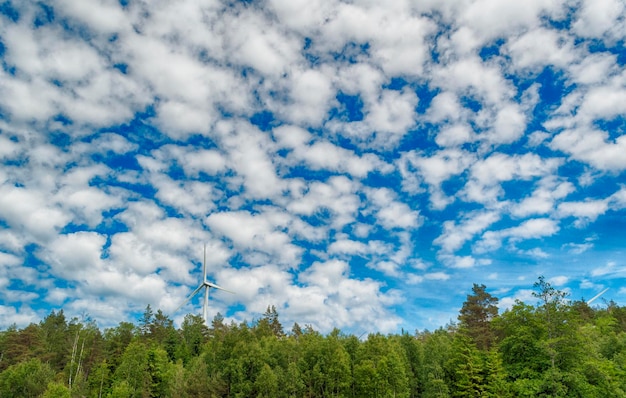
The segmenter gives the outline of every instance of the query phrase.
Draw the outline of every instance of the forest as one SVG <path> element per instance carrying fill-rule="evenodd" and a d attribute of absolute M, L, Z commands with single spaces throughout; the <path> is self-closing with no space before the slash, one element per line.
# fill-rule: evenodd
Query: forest
<path fill-rule="evenodd" d="M 535 303 L 518 302 L 499 314 L 498 299 L 487 292 L 486 286 L 474 284 L 455 322 L 434 331 L 381 335 L 353 336 L 336 329 L 325 335 L 308 326 L 295 323 L 288 331 L 282 326 L 275 306 L 270 306 L 260 319 L 252 323 L 227 323 L 219 313 L 208 327 L 200 316 L 188 314 L 178 329 L 167 315 L 148 306 L 136 324 L 127 322 L 102 330 L 88 317 L 67 319 L 62 310 L 52 312 L 42 320 L 20 329 L 14 326 L 0 332 L 0 397 L 234 397 L 496 397 L 626 397 L 626 309 L 611 301 L 591 306 L 584 300 L 571 300 L 542 277 L 534 284 Z"/>

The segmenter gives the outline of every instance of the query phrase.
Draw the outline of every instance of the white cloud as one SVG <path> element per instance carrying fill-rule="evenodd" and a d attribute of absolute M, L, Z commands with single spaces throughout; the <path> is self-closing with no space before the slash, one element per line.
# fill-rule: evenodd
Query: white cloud
<path fill-rule="evenodd" d="M 0 160 L 14 159 L 18 156 L 21 151 L 21 149 L 19 145 L 8 138 L 0 135 Z"/>
<path fill-rule="evenodd" d="M 113 33 L 131 28 L 127 19 L 126 14 L 122 11 L 121 6 L 118 2 L 110 1 L 106 1 L 88 0 L 77 3 L 69 0 L 60 0 L 54 10 L 57 11 L 62 15 L 78 19 L 84 24 L 90 28 L 103 33 Z"/>
<path fill-rule="evenodd" d="M 292 267 L 298 266 L 302 249 L 292 243 L 292 238 L 284 230 L 290 224 L 290 217 L 285 214 L 274 212 L 268 212 L 257 214 L 252 214 L 246 211 L 224 212 L 210 214 L 206 222 L 213 232 L 226 237 L 233 243 L 239 252 L 255 251 L 270 255 L 277 264 Z"/>
<path fill-rule="evenodd" d="M 328 254 L 347 254 L 352 255 L 357 254 L 362 255 L 367 254 L 369 250 L 368 245 L 362 242 L 348 239 L 341 239 L 331 243 L 328 248 Z"/>
<path fill-rule="evenodd" d="M 608 141 L 608 133 L 594 129 L 573 129 L 566 130 L 557 135 L 550 143 L 551 148 L 571 154 L 573 158 L 588 163 L 594 167 L 604 170 L 611 170 L 618 171 L 626 168 L 626 158 L 622 156 L 626 149 L 626 138 L 623 136 L 616 138 L 614 142 Z"/>
<path fill-rule="evenodd" d="M 440 185 L 451 178 L 464 172 L 471 164 L 475 160 L 475 156 L 468 152 L 457 149 L 448 149 L 437 152 L 431 156 L 423 156 L 419 152 L 413 151 L 403 154 L 399 161 L 399 168 L 403 178 L 402 184 L 404 189 L 409 192 L 415 194 L 419 193 L 420 186 L 422 181 L 428 185 L 431 203 L 435 209 L 443 209 L 455 199 L 447 196 Z"/>
<path fill-rule="evenodd" d="M 577 12 L 578 19 L 574 22 L 573 27 L 575 32 L 582 36 L 598 38 L 614 30 L 616 34 L 620 34 L 619 29 L 623 23 L 617 21 L 624 8 L 624 4 L 617 0 L 605 0 L 591 1 L 587 0 L 582 2 L 582 8 Z"/>
<path fill-rule="evenodd" d="M 562 286 L 566 284 L 569 280 L 570 279 L 566 276 L 557 276 L 549 278 L 549 283 L 556 287 Z"/>
<path fill-rule="evenodd" d="M 539 218 L 537 219 L 532 219 L 525 221 L 517 227 L 510 228 L 506 230 L 505 235 L 515 240 L 520 240 L 533 239 L 552 235 L 558 231 L 558 225 L 554 220 L 543 218 Z"/>
<path fill-rule="evenodd" d="M 215 204 L 222 196 L 220 192 L 214 188 L 212 184 L 195 181 L 176 181 L 163 176 L 159 176 L 152 179 L 153 186 L 157 189 L 156 198 L 163 204 L 174 207 L 179 212 L 183 214 L 187 213 L 199 217 L 205 216 L 217 207 Z"/>
<path fill-rule="evenodd" d="M 455 147 L 466 143 L 475 141 L 477 138 L 470 126 L 465 124 L 453 124 L 455 125 L 445 126 L 438 133 L 435 142 L 442 147 Z M 502 126 L 498 128 L 502 129 Z"/>
<path fill-rule="evenodd" d="M 557 215 L 561 217 L 573 217 L 577 218 L 575 225 L 582 226 L 589 222 L 596 221 L 597 217 L 605 213 L 608 209 L 608 202 L 605 200 L 589 200 L 584 202 L 564 202 L 558 205 L 557 210 Z"/>
<path fill-rule="evenodd" d="M 526 217 L 533 215 L 549 214 L 553 211 L 557 200 L 565 198 L 571 193 L 575 191 L 575 187 L 570 182 L 551 176 L 547 176 L 539 181 L 536 188 L 531 195 L 526 197 L 511 208 L 511 214 L 517 217 Z"/>
<path fill-rule="evenodd" d="M 292 193 L 293 197 L 286 207 L 290 212 L 300 215 L 312 216 L 317 212 L 327 210 L 333 212 L 333 217 L 331 223 L 334 228 L 339 229 L 344 225 L 351 223 L 354 221 L 361 203 L 360 199 L 355 193 L 359 185 L 343 176 L 339 176 L 330 178 L 327 183 L 319 182 L 313 182 L 297 191 Z"/>
<path fill-rule="evenodd" d="M 621 85 L 619 86 L 607 85 L 602 87 L 593 88 L 586 93 L 578 111 L 579 117 L 590 121 L 600 119 L 609 120 L 626 112 L 626 106 L 623 101 L 626 101 L 626 89 Z"/>
<path fill-rule="evenodd" d="M 19 312 L 16 307 L 5 305 L 0 305 L 0 328 L 5 330 L 13 325 L 27 325 L 31 323 L 35 323 L 40 320 L 39 314 L 35 313 L 32 309 L 25 305 L 22 305 Z"/>
<path fill-rule="evenodd" d="M 272 265 L 266 265 L 254 268 L 228 269 L 220 273 L 218 280 L 224 287 L 234 290 L 237 294 L 231 298 L 243 302 L 248 311 L 237 316 L 248 319 L 264 312 L 268 305 L 276 305 L 284 325 L 294 322 L 310 324 L 325 333 L 336 327 L 347 329 L 354 328 L 374 316 L 384 321 L 376 328 L 385 331 L 394 330 L 400 319 L 388 312 L 387 308 L 401 300 L 393 291 L 381 292 L 381 283 L 368 279 L 361 280 L 350 278 L 348 264 L 341 261 L 333 260 L 326 262 L 316 262 L 297 277 L 297 285 L 292 275 Z"/>
<path fill-rule="evenodd" d="M 608 261 L 605 265 L 594 268 L 591 271 L 591 277 L 602 277 L 607 278 L 611 277 L 613 278 L 618 277 L 620 278 L 626 276 L 626 268 L 618 266 L 618 264 L 614 261 Z"/>
<path fill-rule="evenodd" d="M 512 296 L 503 297 L 499 299 L 498 306 L 500 310 L 506 310 L 511 308 L 518 301 L 520 301 L 529 304 L 536 302 L 536 297 L 533 296 L 534 291 L 529 289 L 520 289 L 515 292 Z"/>
<path fill-rule="evenodd" d="M 157 125 L 164 131 L 168 132 L 169 135 L 178 138 L 184 138 L 186 135 L 196 133 L 207 133 L 218 119 L 217 110 L 208 109 L 204 106 L 199 106 L 181 101 L 169 100 L 159 103 L 157 109 L 158 115 L 156 119 Z"/>
<path fill-rule="evenodd" d="M 437 280 L 444 281 L 450 279 L 450 275 L 449 275 L 444 272 L 434 272 L 432 273 L 428 273 L 424 275 L 424 278 L 430 280 Z"/>
<path fill-rule="evenodd" d="M 616 192 L 608 198 L 608 201 L 611 208 L 617 210 L 621 209 L 626 208 L 626 186 L 622 186 L 619 191 Z"/>
<path fill-rule="evenodd" d="M 559 229 L 558 223 L 554 220 L 546 218 L 529 219 L 514 227 L 493 231 L 488 231 L 483 234 L 480 241 L 477 242 L 474 249 L 477 253 L 483 253 L 499 249 L 503 240 L 507 239 L 512 243 L 518 242 L 531 239 L 537 239 L 553 235 L 557 233 Z M 542 256 L 542 253 L 536 253 Z"/>
<path fill-rule="evenodd" d="M 492 130 L 487 133 L 488 141 L 493 144 L 503 144 L 512 143 L 518 140 L 524 133 L 526 126 L 526 116 L 524 115 L 516 104 L 507 104 L 498 110 L 497 114 L 494 121 Z"/>
<path fill-rule="evenodd" d="M 102 267 L 102 262 L 101 258 L 103 246 L 106 242 L 106 237 L 100 234 L 93 232 L 77 232 L 56 237 L 54 241 L 50 242 L 46 255 L 48 264 L 52 264 L 52 272 L 61 277 L 68 280 L 79 280 L 87 277 L 85 273 L 94 272 Z"/>
<path fill-rule="evenodd" d="M 563 161 L 557 158 L 548 158 L 544 159 L 537 155 L 528 153 L 521 156 L 515 155 L 512 156 L 501 153 L 495 153 L 484 159 L 478 161 L 472 164 L 470 178 L 463 190 L 464 197 L 469 201 L 473 201 L 487 204 L 496 202 L 499 197 L 504 193 L 500 185 L 501 182 L 517 179 L 526 180 L 551 174 Z"/>
<path fill-rule="evenodd" d="M 273 26 L 271 22 L 258 13 L 243 12 L 239 18 L 228 25 L 230 43 L 233 59 L 242 64 L 253 68 L 263 74 L 277 77 L 286 72 L 293 64 L 297 64 L 301 59 L 298 36 L 287 36 L 279 27 Z"/>
<path fill-rule="evenodd" d="M 455 121 L 462 117 L 466 117 L 467 110 L 464 109 L 460 103 L 458 96 L 453 93 L 448 91 L 445 91 L 438 94 L 432 99 L 429 107 L 427 113 L 428 120 L 434 122 L 451 121 Z"/>
<path fill-rule="evenodd" d="M 564 246 L 568 248 L 570 253 L 577 255 L 577 254 L 581 254 L 593 248 L 595 244 L 591 243 L 585 243 L 579 244 L 573 243 L 569 243 Z"/>
<path fill-rule="evenodd" d="M 375 146 L 389 147 L 395 145 L 410 128 L 414 126 L 415 122 L 415 108 L 418 102 L 416 94 L 410 90 L 405 89 L 401 91 L 391 90 L 383 90 L 375 101 L 366 105 L 366 116 L 364 122 L 367 131 L 369 135 L 376 134 L 374 140 Z"/>
<path fill-rule="evenodd" d="M 372 207 L 376 209 L 375 214 L 378 224 L 389 230 L 396 228 L 409 229 L 418 227 L 420 223 L 420 219 L 419 212 L 411 209 L 407 204 L 397 201 L 394 192 L 384 187 L 379 189 L 372 189 L 366 191 L 371 202 Z"/>
<path fill-rule="evenodd" d="M 286 104 L 277 104 L 273 109 L 287 120 L 297 124 L 317 126 L 322 122 L 327 111 L 330 107 L 334 92 L 330 78 L 326 76 L 324 72 L 312 69 L 306 70 L 294 70 L 289 77 L 289 85 L 288 100 Z"/>
<path fill-rule="evenodd" d="M 315 32 L 318 28 L 331 13 L 334 3 L 325 1 L 295 0 L 270 0 L 269 3 L 274 11 L 277 15 L 282 23 L 292 29 L 298 30 L 304 34 L 311 32 Z"/>
<path fill-rule="evenodd" d="M 562 5 L 560 1 L 552 0 L 545 1 L 541 0 L 534 0 L 522 2 L 518 2 L 510 0 L 503 1 L 497 0 L 480 0 L 469 3 L 462 12 L 459 18 L 460 22 L 467 25 L 477 33 L 484 43 L 496 38 L 504 36 L 513 36 L 517 33 L 529 29 L 536 28 L 540 23 L 540 16 L 545 15 L 559 16 Z"/>
<path fill-rule="evenodd" d="M 497 212 L 493 211 L 481 212 L 471 213 L 467 215 L 458 223 L 451 221 L 446 221 L 442 224 L 444 230 L 440 236 L 435 239 L 433 243 L 441 246 L 442 250 L 450 253 L 461 249 L 465 243 L 500 219 L 501 215 Z"/>
<path fill-rule="evenodd" d="M 433 71 L 434 82 L 439 86 L 451 92 L 461 94 L 471 94 L 476 96 L 488 104 L 495 105 L 505 101 L 512 96 L 513 92 L 511 85 L 503 78 L 502 73 L 498 68 L 492 65 L 482 63 L 478 57 L 468 57 L 455 62 Z"/>
<path fill-rule="evenodd" d="M 278 176 L 272 156 L 275 150 L 274 145 L 269 136 L 263 133 L 247 123 L 239 123 L 221 122 L 218 129 L 221 135 L 223 147 L 227 154 L 230 168 L 237 172 L 238 176 L 243 179 L 242 183 L 246 190 L 246 194 L 254 198 L 272 198 L 281 193 L 283 189 L 282 181 Z M 232 182 L 238 183 L 236 179 Z"/>
<path fill-rule="evenodd" d="M 57 206 L 44 200 L 45 195 L 41 192 L 30 189 L 4 185 L 0 187 L 0 217 L 8 222 L 11 227 L 17 230 L 23 230 L 28 233 L 39 239 L 46 240 L 53 237 L 57 232 L 71 220 L 70 215 L 62 210 Z"/>
<path fill-rule="evenodd" d="M 542 68 L 546 65 L 551 65 L 561 68 L 568 66 L 575 59 L 574 46 L 570 37 L 563 33 L 543 28 L 538 28 L 527 32 L 511 42 L 507 46 L 513 59 L 512 64 L 514 68 L 533 68 L 537 67 Z"/>
<path fill-rule="evenodd" d="M 582 59 L 579 63 L 569 66 L 569 72 L 573 81 L 577 83 L 586 84 L 598 84 L 604 82 L 607 77 L 612 75 L 618 69 L 615 56 L 605 53 L 597 53 L 593 54 L 589 54 Z"/>
<path fill-rule="evenodd" d="M 318 314 L 314 322 L 320 324 L 323 330 L 329 329 L 336 323 L 346 326 L 353 326 L 366 316 L 370 320 L 372 315 L 385 320 L 380 330 L 390 330 L 397 326 L 399 319 L 386 313 L 386 306 L 399 302 L 399 297 L 394 295 L 390 292 L 382 293 L 380 284 L 371 280 L 359 280 L 351 279 L 347 276 L 348 268 L 347 264 L 339 261 L 331 261 L 324 263 L 315 263 L 304 273 L 299 276 L 300 281 L 308 284 L 311 291 L 320 293 L 326 297 L 325 306 L 318 309 Z M 325 313 L 329 316 L 318 317 L 320 313 Z"/>
<path fill-rule="evenodd" d="M 390 171 L 391 167 L 384 162 L 377 156 L 371 153 L 365 153 L 361 157 L 352 151 L 323 140 L 317 140 L 313 142 L 313 137 L 310 133 L 303 129 L 295 126 L 281 126 L 273 130 L 273 135 L 277 140 L 279 146 L 292 150 L 286 158 L 287 162 L 291 164 L 300 164 L 302 161 L 314 170 L 325 170 L 340 173 L 347 173 L 357 178 L 365 177 L 370 172 L 376 170 L 384 172 Z"/>

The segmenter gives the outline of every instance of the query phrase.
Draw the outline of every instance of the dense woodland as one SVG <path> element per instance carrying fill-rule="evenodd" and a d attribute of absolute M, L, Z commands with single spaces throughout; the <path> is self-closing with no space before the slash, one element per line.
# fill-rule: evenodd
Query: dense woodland
<path fill-rule="evenodd" d="M 497 299 L 488 293 L 484 285 L 474 285 L 461 310 L 457 322 L 435 331 L 389 335 L 375 334 L 360 338 L 335 330 L 325 336 L 309 326 L 294 324 L 290 331 L 285 330 L 274 307 L 270 307 L 261 319 L 253 323 L 229 324 L 218 314 L 208 328 L 199 316 L 187 315 L 179 329 L 175 328 L 171 319 L 159 310 L 155 312 L 148 306 L 137 325 L 122 321 L 117 327 L 101 330 L 89 319 L 67 319 L 63 311 L 53 312 L 40 322 L 21 329 L 12 327 L 0 332 L 0 397 L 387 397 L 626 397 L 626 308 L 609 301 L 591 308 L 584 300 L 572 301 L 542 278 L 534 285 L 537 304 L 519 303 L 498 315 Z"/>

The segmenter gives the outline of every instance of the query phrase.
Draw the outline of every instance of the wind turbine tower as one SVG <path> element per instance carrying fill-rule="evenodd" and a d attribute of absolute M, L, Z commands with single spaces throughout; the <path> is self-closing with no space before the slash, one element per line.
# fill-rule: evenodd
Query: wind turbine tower
<path fill-rule="evenodd" d="M 208 327 L 208 308 L 209 292 L 211 288 L 218 289 L 230 293 L 234 294 L 234 292 L 223 288 L 207 280 L 206 252 L 206 245 L 204 245 L 203 270 L 203 279 L 201 283 L 183 302 L 174 312 L 176 312 L 182 308 L 186 304 L 197 294 L 204 288 L 203 314 L 203 318 L 205 323 Z"/>

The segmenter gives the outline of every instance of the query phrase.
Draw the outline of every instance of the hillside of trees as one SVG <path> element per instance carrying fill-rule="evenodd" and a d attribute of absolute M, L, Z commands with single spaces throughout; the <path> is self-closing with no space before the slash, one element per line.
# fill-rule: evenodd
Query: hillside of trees
<path fill-rule="evenodd" d="M 542 278 L 534 286 L 536 303 L 519 302 L 499 315 L 497 308 L 498 299 L 489 294 L 484 285 L 474 285 L 458 316 L 458 322 L 435 331 L 386 335 L 374 334 L 360 338 L 334 330 L 325 336 L 310 327 L 294 324 L 290 330 L 285 330 L 274 307 L 269 307 L 263 317 L 255 323 L 227 324 L 219 313 L 208 328 L 200 316 L 187 315 L 178 330 L 169 317 L 148 307 L 137 323 L 121 322 L 118 326 L 102 330 L 92 321 L 66 318 L 63 311 L 53 312 L 40 322 L 23 328 L 11 327 L 0 332 L 0 397 L 242 397 L 540 397 L 626 397 L 626 309 L 611 301 L 591 308 L 584 300 L 572 301 Z"/>

